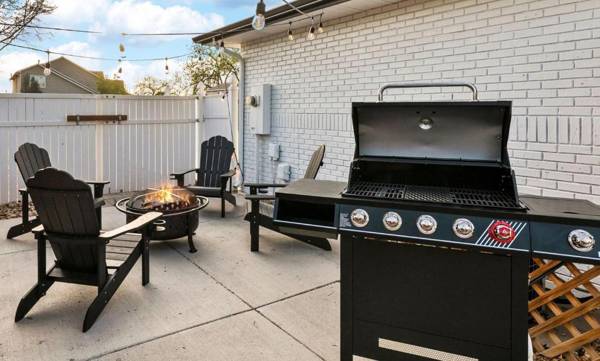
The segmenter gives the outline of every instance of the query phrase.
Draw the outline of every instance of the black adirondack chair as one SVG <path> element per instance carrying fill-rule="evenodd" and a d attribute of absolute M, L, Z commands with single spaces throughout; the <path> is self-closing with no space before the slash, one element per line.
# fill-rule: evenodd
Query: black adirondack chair
<path fill-rule="evenodd" d="M 31 143 L 25 143 L 19 147 L 17 151 L 14 155 L 14 159 L 17 164 L 23 180 L 26 183 L 28 179 L 34 176 L 37 171 L 51 166 L 50 158 L 47 151 L 43 148 Z M 16 225 L 10 228 L 6 237 L 10 239 L 29 232 L 41 223 L 38 218 L 29 219 L 29 197 L 27 188 L 23 188 L 19 190 L 21 196 L 22 216 L 22 220 L 21 224 Z M 96 200 L 96 211 L 99 223 L 102 224 L 101 219 L 101 206 L 105 203 L 102 199 L 105 185 L 111 183 L 107 181 L 87 181 L 88 184 L 93 186 L 94 192 L 94 197 Z"/>
<path fill-rule="evenodd" d="M 245 196 L 246 200 L 250 201 L 251 205 L 251 210 L 246 215 L 244 219 L 250 223 L 251 247 L 251 251 L 255 252 L 259 251 L 259 230 L 260 226 L 276 231 L 298 240 L 325 250 L 331 250 L 331 246 L 328 240 L 324 238 L 313 237 L 290 234 L 281 231 L 273 222 L 273 214 L 274 208 L 273 201 L 276 197 L 272 194 L 260 194 L 270 188 L 277 188 L 284 187 L 288 184 L 254 183 L 248 183 L 244 185 L 250 189 L 250 194 Z M 321 166 L 323 165 L 323 160 L 325 152 L 325 145 L 320 145 L 313 154 L 304 175 L 304 179 L 315 179 Z"/>
<path fill-rule="evenodd" d="M 100 231 L 93 194 L 86 183 L 75 179 L 68 173 L 52 168 L 46 168 L 39 171 L 27 181 L 28 188 L 42 224 L 33 230 L 37 242 L 38 282 L 20 301 L 15 317 L 15 322 L 20 321 L 55 282 L 65 282 L 98 287 L 98 295 L 87 310 L 83 324 L 83 333 L 90 328 L 140 256 L 142 257 L 142 285 L 149 283 L 149 235 L 152 230 L 153 224 L 163 214 L 156 212 L 150 212 L 125 225 L 107 232 Z M 46 271 L 46 240 L 48 240 L 56 257 L 55 265 Z M 142 231 L 140 235 L 134 236 L 129 232 Z M 110 266 L 106 261 L 116 263 Z"/>
<path fill-rule="evenodd" d="M 232 142 L 221 136 L 215 136 L 205 141 L 201 144 L 200 167 L 188 170 L 184 172 L 176 173 L 171 173 L 171 179 L 176 180 L 178 186 L 185 187 L 197 195 L 208 197 L 216 197 L 221 198 L 221 217 L 225 217 L 225 200 L 235 206 L 236 204 L 236 199 L 232 192 L 231 178 L 235 173 L 235 169 L 230 169 L 232 157 L 234 152 L 234 146 Z M 184 176 L 192 172 L 196 172 L 196 179 L 194 185 L 185 186 Z M 229 182 L 229 189 L 226 188 Z"/>

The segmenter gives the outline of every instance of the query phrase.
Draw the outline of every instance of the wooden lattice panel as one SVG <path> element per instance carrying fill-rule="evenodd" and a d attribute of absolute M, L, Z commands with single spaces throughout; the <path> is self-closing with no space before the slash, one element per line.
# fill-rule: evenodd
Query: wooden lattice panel
<path fill-rule="evenodd" d="M 594 281 L 600 274 L 600 266 L 579 267 L 572 263 L 554 260 L 550 261 L 539 259 L 534 259 L 535 267 L 530 274 L 530 281 L 531 299 L 529 303 L 529 313 L 535 324 L 529 330 L 535 354 L 550 359 L 562 359 L 570 361 L 588 360 L 593 361 L 600 361 L 600 354 L 596 348 L 600 339 L 600 318 L 598 314 L 600 307 L 600 287 Z"/>

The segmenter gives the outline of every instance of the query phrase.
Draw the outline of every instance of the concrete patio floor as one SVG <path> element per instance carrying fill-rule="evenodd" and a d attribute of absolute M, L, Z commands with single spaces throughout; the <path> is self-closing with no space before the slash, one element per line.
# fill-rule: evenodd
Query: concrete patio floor
<path fill-rule="evenodd" d="M 150 283 L 144 288 L 141 284 L 141 261 L 137 264 L 116 293 L 92 328 L 86 333 L 80 332 L 85 312 L 97 292 L 93 287 L 56 283 L 21 322 L 14 324 L 14 314 L 20 298 L 34 285 L 36 277 L 36 243 L 30 233 L 13 240 L 4 239 L 10 225 L 18 223 L 17 219 L 0 221 L 0 360 L 231 360 L 337 360 L 339 356 L 339 244 L 332 240 L 333 251 L 328 252 L 309 246 L 277 233 L 261 229 L 261 249 L 259 253 L 250 253 L 248 224 L 242 218 L 246 208 L 241 199 L 237 208 L 228 207 L 227 218 L 221 220 L 217 200 L 213 199 L 209 207 L 201 212 L 201 221 L 194 238 L 199 252 L 192 254 L 188 252 L 186 239 L 152 243 Z M 112 207 L 104 207 L 104 230 L 124 224 L 124 216 Z M 52 262 L 53 256 L 50 250 L 48 258 Z"/>

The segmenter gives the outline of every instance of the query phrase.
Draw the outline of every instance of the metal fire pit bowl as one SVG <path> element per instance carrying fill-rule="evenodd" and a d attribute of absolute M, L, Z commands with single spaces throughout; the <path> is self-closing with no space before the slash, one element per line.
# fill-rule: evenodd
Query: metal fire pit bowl
<path fill-rule="evenodd" d="M 185 204 L 177 203 L 177 207 L 172 207 L 175 203 L 153 207 L 143 208 L 141 200 L 150 192 L 155 192 L 155 190 L 148 190 L 129 198 L 124 198 L 117 201 L 115 206 L 118 210 L 126 215 L 126 221 L 130 222 L 150 211 L 160 211 L 164 215 L 158 220 L 156 230 L 151 233 L 150 239 L 155 240 L 171 240 L 187 236 L 190 252 L 193 253 L 197 251 L 193 243 L 193 234 L 199 223 L 199 211 L 207 206 L 210 203 L 206 197 L 196 196 L 190 193 L 191 200 Z M 178 187 L 177 191 L 190 192 Z"/>

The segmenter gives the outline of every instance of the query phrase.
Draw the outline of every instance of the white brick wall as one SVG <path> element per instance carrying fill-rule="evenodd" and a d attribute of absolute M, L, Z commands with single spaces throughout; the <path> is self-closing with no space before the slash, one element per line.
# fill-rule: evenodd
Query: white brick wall
<path fill-rule="evenodd" d="M 513 114 L 509 151 L 521 192 L 574 198 L 585 198 L 600 202 L 600 0 L 581 1 L 567 0 L 408 0 L 340 19 L 326 25 L 326 32 L 310 43 L 300 33 L 293 42 L 287 41 L 287 29 L 277 36 L 242 45 L 247 64 L 247 95 L 252 87 L 264 83 L 272 83 L 272 135 L 256 137 L 245 130 L 245 167 L 247 180 L 272 180 L 275 163 L 267 158 L 268 142 L 281 143 L 283 161 L 292 163 L 294 178 L 301 177 L 311 152 L 318 144 L 327 143 L 325 165 L 319 179 L 345 179 L 354 148 L 350 114 L 352 101 L 375 101 L 378 87 L 386 82 L 454 80 L 473 82 L 479 87 L 481 100 L 513 99 Z M 390 92 L 389 100 L 421 100 L 468 99 L 469 94 L 459 89 L 432 89 Z"/>

